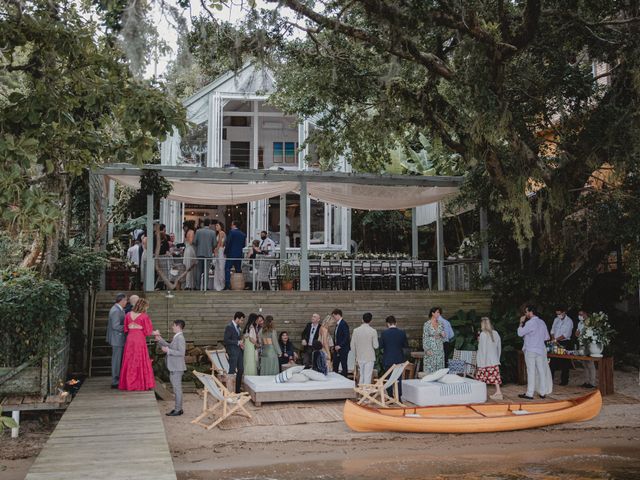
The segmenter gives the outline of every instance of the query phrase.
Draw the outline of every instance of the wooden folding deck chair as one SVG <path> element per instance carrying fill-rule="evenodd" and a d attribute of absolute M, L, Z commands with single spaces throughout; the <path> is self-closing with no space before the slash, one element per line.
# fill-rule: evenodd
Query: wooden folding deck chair
<path fill-rule="evenodd" d="M 399 395 L 398 382 L 409 362 L 393 365 L 380 377 L 372 384 L 361 384 L 353 388 L 361 397 L 357 404 L 362 404 L 365 402 L 375 404 L 384 408 L 393 405 L 404 406 L 400 401 Z M 386 391 L 391 387 L 394 395 L 390 396 Z"/>
<path fill-rule="evenodd" d="M 477 351 L 467 351 L 454 349 L 453 357 L 449 362 L 450 373 L 460 374 L 466 377 L 474 378 L 477 367 Z"/>
<path fill-rule="evenodd" d="M 209 350 L 205 349 L 205 352 L 211 363 L 212 367 L 212 374 L 222 378 L 226 377 L 228 375 L 229 365 L 227 354 L 225 349 L 213 350 Z"/>
<path fill-rule="evenodd" d="M 214 375 L 198 372 L 194 370 L 193 373 L 204 385 L 204 392 L 203 409 L 201 415 L 190 422 L 209 430 L 216 426 L 227 418 L 234 414 L 252 418 L 251 414 L 246 410 L 244 406 L 250 399 L 249 393 L 243 392 L 238 394 L 230 392 Z M 203 420 L 209 416 L 213 416 L 214 420 L 212 423 L 207 423 Z M 215 400 L 215 405 L 209 406 L 209 396 Z"/>

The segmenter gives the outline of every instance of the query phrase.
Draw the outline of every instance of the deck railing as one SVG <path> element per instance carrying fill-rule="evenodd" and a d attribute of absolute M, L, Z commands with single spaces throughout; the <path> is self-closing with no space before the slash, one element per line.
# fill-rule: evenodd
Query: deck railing
<path fill-rule="evenodd" d="M 476 281 L 480 276 L 481 268 L 479 260 L 444 260 L 443 265 L 443 286 L 439 288 L 437 277 L 437 261 L 418 259 L 309 259 L 309 290 L 433 290 L 473 290 L 476 286 Z M 229 286 L 220 276 L 216 282 L 216 269 L 233 269 L 235 273 L 242 273 L 244 280 L 244 289 L 257 290 L 278 290 L 287 289 L 286 284 L 290 282 L 295 290 L 300 290 L 300 256 L 293 256 L 282 262 L 277 256 L 259 255 L 255 258 L 203 258 L 176 256 L 156 256 L 154 260 L 156 273 L 154 289 L 163 289 L 219 290 Z M 141 268 L 116 269 L 118 275 L 107 275 L 106 288 L 114 290 L 139 289 L 142 285 L 146 263 L 143 259 Z M 237 290 L 237 278 L 234 283 Z"/>

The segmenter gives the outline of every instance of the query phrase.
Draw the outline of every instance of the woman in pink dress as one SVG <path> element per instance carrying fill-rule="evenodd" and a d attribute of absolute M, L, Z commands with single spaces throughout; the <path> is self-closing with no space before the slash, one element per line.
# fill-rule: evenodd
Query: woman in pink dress
<path fill-rule="evenodd" d="M 152 335 L 153 327 L 151 321 L 146 312 L 149 306 L 147 299 L 139 299 L 131 312 L 125 315 L 124 332 L 128 334 L 125 345 L 123 355 L 119 386 L 120 390 L 136 391 L 153 389 L 155 385 L 154 375 L 150 358 L 146 342 L 146 337 Z"/>

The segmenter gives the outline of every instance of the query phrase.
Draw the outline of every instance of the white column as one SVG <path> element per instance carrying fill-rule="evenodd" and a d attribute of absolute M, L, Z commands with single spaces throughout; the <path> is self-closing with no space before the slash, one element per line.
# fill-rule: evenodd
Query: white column
<path fill-rule="evenodd" d="M 284 260 L 286 257 L 286 247 L 287 243 L 286 230 L 286 194 L 282 194 L 280 197 L 279 224 L 280 238 L 280 258 Z"/>
<path fill-rule="evenodd" d="M 480 207 L 479 212 L 480 227 L 481 249 L 481 276 L 485 278 L 489 276 L 489 259 L 488 236 L 488 226 L 487 211 L 485 207 Z"/>
<path fill-rule="evenodd" d="M 300 255 L 300 291 L 309 291 L 310 287 L 309 282 L 309 261 L 308 256 L 309 234 L 309 199 L 307 191 L 307 181 L 302 179 L 301 184 L 300 193 L 301 232 Z"/>
<path fill-rule="evenodd" d="M 108 183 L 108 195 L 107 206 L 105 214 L 105 220 L 110 218 L 112 209 L 115 202 L 115 182 L 109 178 Z M 113 222 L 109 219 L 107 229 L 107 242 L 113 239 L 113 235 L 114 227 Z"/>
<path fill-rule="evenodd" d="M 155 281 L 155 268 L 153 255 L 154 251 L 153 209 L 154 199 L 153 193 L 147 196 L 147 220 L 146 224 L 147 232 L 147 248 L 144 252 L 146 261 L 144 285 L 144 291 L 154 291 Z"/>
<path fill-rule="evenodd" d="M 437 247 L 437 268 L 438 290 L 442 291 L 445 290 L 444 280 L 444 244 L 443 223 L 442 218 L 441 205 L 439 201 L 437 204 L 436 237 Z"/>
<path fill-rule="evenodd" d="M 302 147 L 306 140 L 308 135 L 308 121 L 305 120 L 298 124 L 298 162 L 299 170 L 306 170 L 306 163 L 305 158 L 308 152 L 308 146 Z"/>
<path fill-rule="evenodd" d="M 217 152 L 217 146 L 218 138 L 216 134 L 218 128 L 217 121 L 217 99 L 216 94 L 212 94 L 208 98 L 209 103 L 208 108 L 207 131 L 207 157 L 205 166 L 210 167 L 215 166 L 216 158 L 215 152 Z"/>
<path fill-rule="evenodd" d="M 258 164 L 259 130 L 258 103 L 258 101 L 254 100 L 252 103 L 253 109 L 252 107 L 253 112 L 252 119 L 253 129 L 252 152 L 252 169 L 258 169 Z"/>
<path fill-rule="evenodd" d="M 11 429 L 11 438 L 18 438 L 19 434 L 20 416 L 20 412 L 21 411 L 17 410 L 16 411 L 12 411 L 12 418 L 16 424 L 18 426 L 16 427 Z"/>

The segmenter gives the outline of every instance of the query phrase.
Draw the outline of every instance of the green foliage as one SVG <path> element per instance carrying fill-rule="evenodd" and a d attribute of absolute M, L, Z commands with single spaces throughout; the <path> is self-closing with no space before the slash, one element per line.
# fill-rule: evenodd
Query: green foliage
<path fill-rule="evenodd" d="M 164 139 L 174 125 L 182 132 L 185 126 L 183 106 L 167 99 L 156 85 L 132 75 L 120 49 L 110 37 L 103 37 L 98 32 L 99 15 L 90 17 L 78 11 L 77 2 L 66 1 L 54 3 L 43 0 L 0 3 L 0 42 L 3 46 L 0 75 L 6 88 L 0 90 L 0 226 L 13 231 L 32 232 L 36 235 L 55 235 L 71 209 L 67 197 L 73 178 L 82 175 L 85 169 L 106 163 L 127 161 L 140 164 L 151 160 L 157 150 L 157 141 Z M 104 2 L 110 9 L 114 2 Z"/>
<path fill-rule="evenodd" d="M 141 217 L 147 213 L 147 195 L 154 194 L 154 212 L 159 212 L 160 200 L 167 197 L 170 193 L 172 189 L 172 184 L 163 177 L 159 175 L 157 171 L 148 169 L 144 169 L 140 178 L 140 187 L 133 195 L 128 198 L 126 209 L 133 218 Z"/>
<path fill-rule="evenodd" d="M 0 273 L 0 330 L 3 334 L 0 338 L 0 366 L 17 366 L 32 357 L 39 357 L 46 354 L 51 343 L 66 335 L 66 324 L 69 313 L 68 305 L 69 295 L 66 287 L 59 280 L 43 280 L 30 271 L 22 270 L 5 270 Z"/>
<path fill-rule="evenodd" d="M 60 250 L 59 257 L 54 270 L 54 277 L 67 286 L 73 303 L 78 303 L 83 297 L 84 293 L 99 285 L 100 278 L 107 264 L 107 260 L 105 252 L 97 252 L 87 247 L 70 247 L 63 245 Z"/>

